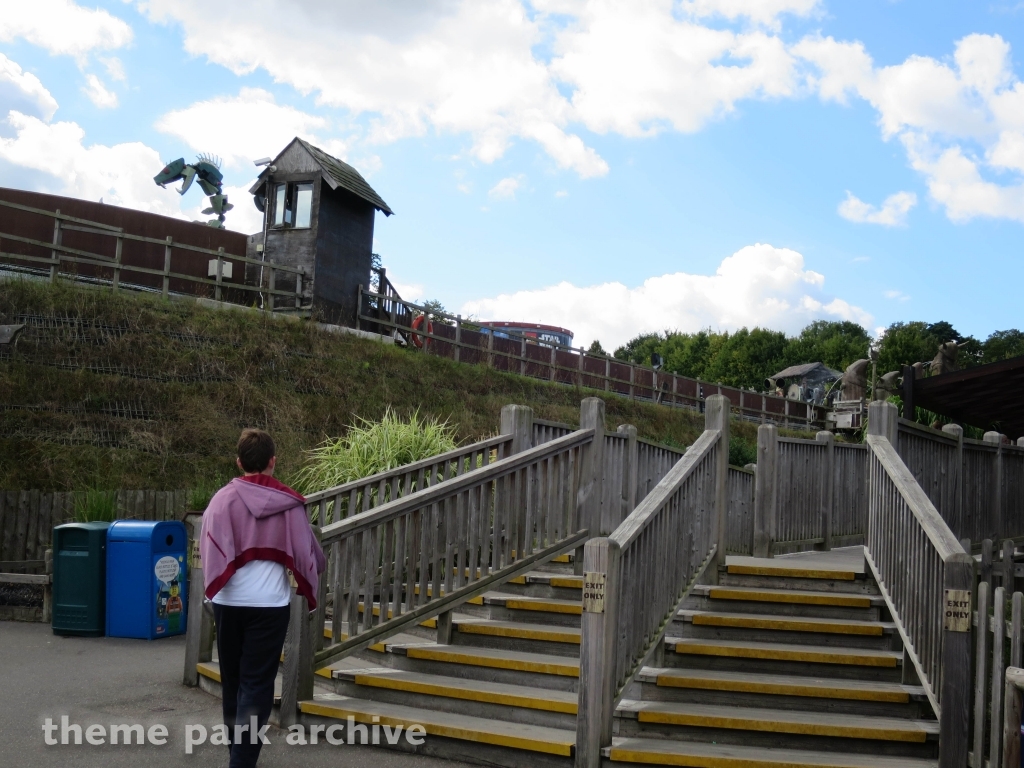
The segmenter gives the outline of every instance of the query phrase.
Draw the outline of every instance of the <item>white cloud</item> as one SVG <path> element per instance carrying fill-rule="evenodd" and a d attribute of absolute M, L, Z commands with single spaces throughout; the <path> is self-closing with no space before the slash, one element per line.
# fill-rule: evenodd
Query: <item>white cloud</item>
<path fill-rule="evenodd" d="M 839 215 L 851 222 L 876 224 L 891 227 L 905 224 L 908 213 L 917 203 L 917 195 L 912 192 L 901 191 L 887 197 L 880 208 L 876 207 L 861 200 L 848 191 L 846 199 L 839 204 L 838 211 Z"/>
<path fill-rule="evenodd" d="M 497 184 L 489 190 L 488 194 L 492 199 L 503 200 L 514 199 L 516 191 L 520 188 L 524 180 L 523 175 L 502 178 Z"/>
<path fill-rule="evenodd" d="M 424 301 L 424 286 L 420 284 L 408 284 L 391 282 L 398 293 L 405 300 L 415 303 Z"/>
<path fill-rule="evenodd" d="M 764 244 L 748 246 L 723 260 L 714 275 L 698 275 L 681 272 L 649 278 L 640 286 L 632 289 L 618 282 L 579 287 L 568 282 L 535 290 L 528 290 L 465 303 L 461 313 L 487 319 L 517 320 L 554 324 L 572 329 L 576 335 L 574 343 L 586 345 L 598 337 L 607 348 L 618 346 L 639 333 L 675 329 L 690 332 L 703 328 L 730 329 L 759 326 L 795 333 L 815 318 L 851 320 L 870 328 L 873 319 L 867 312 L 841 299 L 828 296 L 823 292 L 824 275 L 805 269 L 803 256 L 797 252 Z"/>
<path fill-rule="evenodd" d="M 115 108 L 118 106 L 118 98 L 117 94 L 109 90 L 97 76 L 89 73 L 86 77 L 86 85 L 81 90 L 90 100 L 95 106 L 102 109 Z"/>
<path fill-rule="evenodd" d="M 696 17 L 719 16 L 732 20 L 743 17 L 753 22 L 776 28 L 779 24 L 778 17 L 784 14 L 807 16 L 817 9 L 819 0 L 683 0 L 682 9 Z"/>
<path fill-rule="evenodd" d="M 555 192 L 555 197 L 558 198 L 564 198 L 569 196 L 569 194 L 567 190 L 559 190 Z"/>
<path fill-rule="evenodd" d="M 162 189 L 153 183 L 152 177 L 162 166 L 163 162 L 155 150 L 139 142 L 124 143 L 111 146 L 84 143 L 85 131 L 74 122 L 48 123 L 28 115 L 11 110 L 6 121 L 16 134 L 11 138 L 0 137 L 0 158 L 19 166 L 39 171 L 54 177 L 52 192 L 91 200 L 103 198 L 105 202 L 171 216 L 181 216 L 178 195 L 170 189 Z"/>
<path fill-rule="evenodd" d="M 132 39 L 132 30 L 126 22 L 99 8 L 85 8 L 70 0 L 34 0 L 30 2 L 6 2 L 0 16 L 0 42 L 9 42 L 19 37 L 54 54 L 70 55 L 80 59 L 86 54 L 96 49 L 115 49 L 127 45 Z"/>
<path fill-rule="evenodd" d="M 34 74 L 25 71 L 15 62 L 0 53 L 0 103 L 6 110 L 16 110 L 25 114 L 30 114 L 48 121 L 52 118 L 58 107 L 57 102 Z"/>
<path fill-rule="evenodd" d="M 931 198 L 943 206 L 949 219 L 962 223 L 978 216 L 1024 220 L 1024 113 L 1024 84 L 1013 72 L 1009 44 L 998 35 L 971 34 L 958 41 L 951 61 L 913 55 L 901 64 L 877 68 L 861 43 L 838 42 L 831 38 L 807 38 L 794 47 L 793 52 L 817 68 L 807 80 L 824 99 L 843 102 L 852 94 L 868 101 L 877 111 L 883 138 L 897 137 L 905 147 L 910 166 L 924 175 Z"/>
<path fill-rule="evenodd" d="M 885 298 L 893 300 L 898 300 L 902 302 L 908 301 L 911 297 L 898 290 L 888 290 L 884 292 Z"/>
<path fill-rule="evenodd" d="M 111 79 L 120 82 L 127 82 L 127 76 L 122 61 L 115 55 L 110 57 L 99 57 L 98 59 L 103 65 Z"/>
<path fill-rule="evenodd" d="M 310 140 L 332 154 L 344 156 L 346 147 L 339 141 L 319 141 L 314 133 L 329 126 L 327 119 L 320 116 L 309 114 L 290 106 L 277 104 L 271 92 L 257 88 L 242 88 L 237 97 L 219 97 L 194 103 L 187 107 L 167 113 L 157 120 L 156 128 L 162 132 L 176 136 L 197 151 L 218 155 L 229 165 L 252 168 L 252 161 L 261 157 L 277 155 L 296 135 Z"/>

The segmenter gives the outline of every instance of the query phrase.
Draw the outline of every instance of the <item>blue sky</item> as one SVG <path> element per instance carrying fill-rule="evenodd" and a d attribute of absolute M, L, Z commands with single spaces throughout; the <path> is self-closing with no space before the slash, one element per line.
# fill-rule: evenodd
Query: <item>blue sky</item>
<path fill-rule="evenodd" d="M 1019 326 L 1024 180 L 1024 3 L 801 0 L 447 0 L 366 4 L 339 0 L 107 1 L 94 6 L 63 0 L 41 0 L 6 10 L 0 20 L 0 185 L 43 190 L 193 218 L 203 202 L 197 189 L 183 198 L 150 182 L 162 161 L 205 151 L 221 155 L 233 203 L 227 225 L 250 232 L 260 222 L 245 190 L 255 173 L 251 160 L 278 152 L 292 135 L 302 135 L 357 166 L 397 214 L 376 219 L 376 247 L 406 298 L 437 298 L 452 310 L 487 318 L 548 322 L 570 327 L 581 344 L 598 337 L 609 348 L 644 330 L 765 326 L 794 333 L 813 318 L 852 319 L 873 330 L 897 320 L 948 320 L 963 332 L 985 337 L 994 330 Z"/>

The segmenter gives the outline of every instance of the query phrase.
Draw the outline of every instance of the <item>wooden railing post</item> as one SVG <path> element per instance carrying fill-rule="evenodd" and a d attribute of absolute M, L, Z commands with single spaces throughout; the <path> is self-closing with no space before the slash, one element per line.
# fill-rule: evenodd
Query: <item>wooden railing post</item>
<path fill-rule="evenodd" d="M 222 298 L 223 267 L 224 261 L 223 257 L 224 251 L 224 247 L 218 247 L 218 255 L 216 261 L 215 296 L 215 300 L 219 302 Z"/>
<path fill-rule="evenodd" d="M 1021 721 L 1024 714 L 1024 697 L 1022 693 L 1024 689 L 1024 669 L 1013 666 L 1006 669 L 1005 684 L 1005 694 L 1003 732 L 1003 768 L 1018 768 L 1021 764 Z"/>
<path fill-rule="evenodd" d="M 996 453 L 993 459 L 993 508 L 991 514 L 994 531 L 998 539 L 1006 538 L 1010 533 L 1006 527 L 1003 512 L 1003 466 L 1002 435 L 998 432 L 991 431 L 985 433 L 983 437 L 984 442 L 996 445 Z"/>
<path fill-rule="evenodd" d="M 984 761 L 984 752 L 985 716 L 987 709 L 986 693 L 988 680 L 986 672 L 988 653 L 988 614 L 990 585 L 983 581 L 977 585 L 977 610 L 978 622 L 975 631 L 976 636 L 975 649 L 973 733 L 973 766 L 982 766 Z"/>
<path fill-rule="evenodd" d="M 611 531 L 601 531 L 601 500 L 603 496 L 603 483 L 605 420 L 605 402 L 599 398 L 585 398 L 581 404 L 580 430 L 594 429 L 593 441 L 586 447 L 583 454 L 577 502 L 579 528 L 588 528 L 591 536 L 608 535 Z M 581 547 L 577 555 L 583 555 Z M 577 558 L 578 563 L 582 558 Z"/>
<path fill-rule="evenodd" d="M 462 331 L 462 321 L 461 314 L 456 316 L 455 331 L 454 360 L 458 363 L 461 359 Z"/>
<path fill-rule="evenodd" d="M 163 276 L 162 285 L 162 298 L 167 299 L 169 295 L 169 282 L 170 278 L 172 246 L 173 241 L 172 236 L 168 235 L 166 239 L 164 258 Z"/>
<path fill-rule="evenodd" d="M 270 312 L 274 311 L 275 302 L 276 278 L 276 273 L 275 264 L 272 259 L 269 263 L 268 288 L 268 300 L 267 305 Z"/>
<path fill-rule="evenodd" d="M 970 620 L 965 628 L 945 619 L 942 632 L 942 669 L 939 759 L 939 768 L 962 768 L 967 765 L 969 746 L 969 723 L 971 696 L 971 641 Z M 947 606 L 951 599 L 970 594 L 973 580 L 973 559 L 967 553 L 958 553 L 946 560 L 943 569 L 944 598 Z M 970 606 L 967 613 L 970 617 Z"/>
<path fill-rule="evenodd" d="M 618 433 L 626 435 L 625 465 L 623 469 L 622 497 L 623 507 L 619 522 L 625 519 L 633 510 L 638 502 L 637 496 L 638 476 L 638 456 L 637 427 L 628 424 L 618 426 Z"/>
<path fill-rule="evenodd" d="M 197 663 L 206 662 L 212 660 L 213 638 L 213 618 L 204 606 L 204 580 L 202 564 L 198 557 L 198 547 L 193 547 L 193 561 L 189 570 L 188 609 L 186 631 L 186 641 L 183 684 L 194 687 L 198 685 Z M 198 540 L 201 529 L 201 521 L 193 524 L 193 541 Z"/>
<path fill-rule="evenodd" d="M 512 436 L 511 454 L 520 453 L 533 447 L 532 442 L 533 420 L 533 409 L 527 406 L 508 404 L 501 409 L 499 434 Z"/>
<path fill-rule="evenodd" d="M 51 260 L 56 263 L 51 263 L 50 272 L 50 282 L 52 283 L 56 281 L 59 268 L 60 252 L 56 247 L 51 250 Z M 54 221 L 53 244 L 55 246 L 61 245 L 62 239 L 62 232 L 60 214 L 60 209 L 56 209 Z"/>
<path fill-rule="evenodd" d="M 827 431 L 819 431 L 816 435 L 817 441 L 825 444 L 825 458 L 823 470 L 824 474 L 821 492 L 821 508 L 822 534 L 824 541 L 824 548 L 827 552 L 832 549 L 832 515 L 834 496 L 834 435 Z"/>
<path fill-rule="evenodd" d="M 52 598 L 53 556 L 53 549 L 46 549 L 44 555 L 44 573 L 51 578 L 43 585 L 43 600 L 42 621 L 48 624 L 52 622 Z"/>
<path fill-rule="evenodd" d="M 119 288 L 123 250 L 123 229 L 116 239 L 115 248 L 115 252 L 114 267 L 112 279 L 112 291 L 117 292 Z"/>
<path fill-rule="evenodd" d="M 1000 764 L 1002 720 L 1003 677 L 1005 668 L 1005 588 L 997 587 L 993 592 L 991 688 L 989 746 L 989 765 L 996 766 Z"/>
<path fill-rule="evenodd" d="M 778 429 L 773 423 L 765 423 L 758 426 L 757 443 L 757 468 L 755 482 L 753 557 L 767 558 L 772 556 L 772 543 L 776 535 L 777 525 L 776 499 L 778 456 Z"/>
<path fill-rule="evenodd" d="M 306 598 L 293 592 L 290 605 L 291 608 L 289 626 L 284 648 L 284 659 L 280 713 L 280 726 L 284 729 L 298 721 L 298 702 L 313 698 L 314 681 L 311 619 Z"/>
<path fill-rule="evenodd" d="M 615 703 L 616 630 L 618 606 L 619 546 L 607 538 L 590 539 L 584 547 L 584 566 L 583 611 L 581 623 L 581 646 L 575 768 L 598 768 L 601 764 L 601 748 L 611 744 Z"/>
<path fill-rule="evenodd" d="M 301 308 L 303 285 L 304 270 L 301 270 L 296 273 L 295 286 L 295 309 L 299 310 Z M 426 348 L 426 343 L 423 347 Z"/>
<path fill-rule="evenodd" d="M 947 424 L 942 427 L 943 432 L 955 436 L 957 440 L 957 447 L 955 465 L 950 468 L 955 488 L 954 496 L 955 502 L 955 507 L 952 511 L 958 530 L 963 530 L 964 519 L 963 514 L 963 427 L 956 424 Z"/>
<path fill-rule="evenodd" d="M 728 512 L 729 433 L 731 404 L 726 396 L 719 394 L 707 397 L 705 411 L 705 430 L 715 430 L 719 432 L 719 440 L 717 448 L 717 462 L 715 482 L 715 516 L 717 520 L 717 537 L 716 562 L 710 568 L 712 582 L 718 584 L 719 568 L 725 566 Z"/>
<path fill-rule="evenodd" d="M 868 433 L 886 438 L 893 448 L 898 450 L 898 409 L 894 404 L 882 401 L 874 401 L 868 405 Z"/>

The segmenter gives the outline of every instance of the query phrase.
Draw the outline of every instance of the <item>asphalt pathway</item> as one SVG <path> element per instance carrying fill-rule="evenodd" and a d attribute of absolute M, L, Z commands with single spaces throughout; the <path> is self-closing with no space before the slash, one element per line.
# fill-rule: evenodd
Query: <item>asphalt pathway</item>
<path fill-rule="evenodd" d="M 220 721 L 220 699 L 181 685 L 184 637 L 148 641 L 107 638 L 70 638 L 54 636 L 47 625 L 0 621 L 0 766 L 99 768 L 136 768 L 141 765 L 206 767 L 227 766 L 227 748 L 208 745 L 195 747 L 192 755 L 185 754 L 185 725 L 201 724 L 210 729 Z M 376 768 L 436 768 L 466 764 L 369 747 L 319 745 L 286 746 L 283 732 L 271 727 L 260 761 L 260 768 L 341 768 L 369 766 Z M 58 725 L 66 714 L 69 723 L 83 726 L 121 724 L 164 725 L 168 732 L 166 745 L 88 745 L 45 745 L 43 725 L 48 717 Z M 60 741 L 60 728 L 53 735 Z"/>

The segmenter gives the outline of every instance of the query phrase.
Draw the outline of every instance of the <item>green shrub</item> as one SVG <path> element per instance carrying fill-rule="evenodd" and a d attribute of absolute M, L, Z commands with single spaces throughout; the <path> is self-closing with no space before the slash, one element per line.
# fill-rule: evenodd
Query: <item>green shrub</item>
<path fill-rule="evenodd" d="M 757 452 L 756 445 L 741 437 L 734 435 L 730 436 L 729 447 L 729 463 L 732 465 L 742 467 L 748 464 L 755 464 L 757 461 Z"/>
<path fill-rule="evenodd" d="M 343 438 L 329 439 L 307 453 L 310 459 L 291 479 L 290 484 L 302 493 L 308 494 L 353 481 L 456 449 L 455 430 L 446 420 L 422 418 L 416 410 L 405 422 L 389 407 L 381 420 L 376 422 L 360 419 Z"/>
<path fill-rule="evenodd" d="M 188 489 L 187 509 L 193 511 L 204 511 L 215 493 L 229 481 L 224 475 L 218 473 L 214 478 L 200 478 L 195 485 Z"/>
<path fill-rule="evenodd" d="M 74 501 L 74 507 L 75 511 L 74 520 L 81 523 L 90 522 L 112 522 L 117 519 L 117 492 L 112 490 L 89 489 L 75 494 Z"/>

